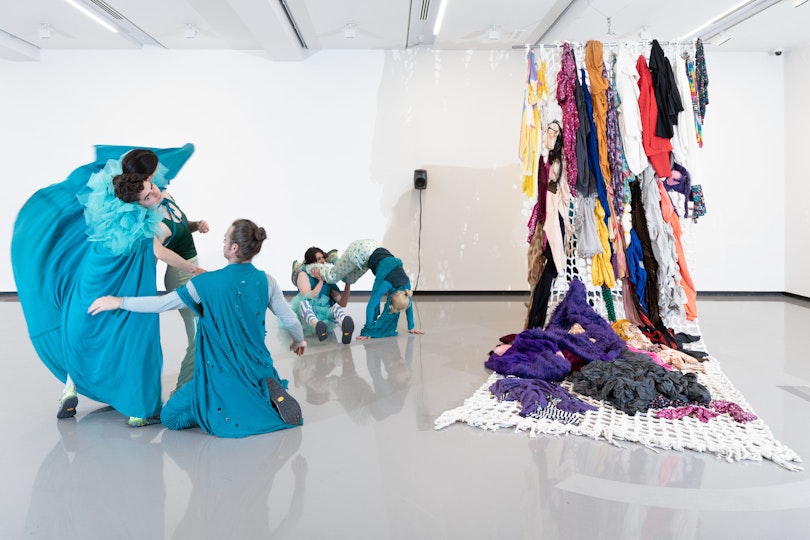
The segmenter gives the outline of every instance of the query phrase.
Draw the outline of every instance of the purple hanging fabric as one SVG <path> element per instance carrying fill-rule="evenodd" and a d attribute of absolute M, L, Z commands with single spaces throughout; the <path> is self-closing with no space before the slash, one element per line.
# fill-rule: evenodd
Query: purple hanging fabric
<path fill-rule="evenodd" d="M 577 78 L 575 61 L 569 43 L 564 43 L 561 58 L 561 68 L 557 75 L 557 101 L 563 112 L 562 130 L 563 134 L 563 151 L 565 158 L 567 177 L 571 195 L 576 196 L 576 184 L 578 173 L 578 169 L 576 157 L 576 135 L 579 128 L 579 118 L 577 110 L 575 95 L 575 85 Z"/>
<path fill-rule="evenodd" d="M 695 82 L 699 111 L 699 119 L 702 127 L 705 117 L 706 111 L 706 107 L 709 103 L 708 90 L 709 80 L 706 65 L 703 44 L 699 37 L 696 41 L 695 66 Z"/>

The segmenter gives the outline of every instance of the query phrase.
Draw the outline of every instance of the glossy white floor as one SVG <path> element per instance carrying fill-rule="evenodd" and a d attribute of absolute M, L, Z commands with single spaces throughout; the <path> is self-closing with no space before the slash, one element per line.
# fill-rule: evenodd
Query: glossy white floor
<path fill-rule="evenodd" d="M 470 539 L 487 538 L 564 539 L 797 539 L 810 537 L 810 471 L 790 472 L 770 462 L 726 463 L 709 454 L 654 451 L 628 443 L 625 448 L 579 437 L 532 437 L 509 430 L 488 433 L 459 423 L 435 432 L 432 421 L 444 411 L 462 404 L 489 376 L 482 364 L 499 337 L 520 330 L 525 312 L 522 297 L 437 297 L 417 297 L 417 323 L 427 334 L 352 343 L 311 342 L 306 357 L 294 360 L 272 322 L 268 340 L 278 368 L 303 406 L 305 424 L 302 428 L 239 440 L 217 439 L 196 429 L 173 433 L 159 425 L 129 429 L 123 416 L 101 404 L 81 399 L 77 418 L 57 421 L 54 414 L 62 385 L 39 362 L 28 339 L 20 305 L 15 301 L 0 302 L 0 343 L 5 377 L 0 398 L 2 504 L 0 508 L 1 538 L 120 539 L 242 539 L 265 538 L 316 539 Z M 785 298 L 700 298 L 700 323 L 709 351 L 721 361 L 724 371 L 776 437 L 810 463 L 810 304 Z M 163 314 L 164 394 L 173 387 L 184 339 L 178 314 Z M 362 320 L 363 302 L 349 304 L 350 314 Z"/>

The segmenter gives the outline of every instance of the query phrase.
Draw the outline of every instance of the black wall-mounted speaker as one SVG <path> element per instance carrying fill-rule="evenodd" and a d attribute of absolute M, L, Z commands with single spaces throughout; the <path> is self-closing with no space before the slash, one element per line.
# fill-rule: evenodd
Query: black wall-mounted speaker
<path fill-rule="evenodd" d="M 426 189 L 427 185 L 427 171 L 423 169 L 418 169 L 414 171 L 414 189 L 421 190 Z"/>

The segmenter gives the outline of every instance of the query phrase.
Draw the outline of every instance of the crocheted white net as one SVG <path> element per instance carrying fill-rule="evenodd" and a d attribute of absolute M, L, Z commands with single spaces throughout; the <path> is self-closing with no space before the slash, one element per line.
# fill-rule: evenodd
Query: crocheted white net
<path fill-rule="evenodd" d="M 434 422 L 435 429 L 439 430 L 459 421 L 474 427 L 493 431 L 502 428 L 513 428 L 534 437 L 541 435 L 578 435 L 606 441 L 620 447 L 619 441 L 636 442 L 653 449 L 689 450 L 712 453 L 730 462 L 745 460 L 770 460 L 789 470 L 796 471 L 802 470 L 800 457 L 792 450 L 775 439 L 767 425 L 760 419 L 741 424 L 727 414 L 722 414 L 704 423 L 693 417 L 676 420 L 657 418 L 652 410 L 630 416 L 607 403 L 574 393 L 569 383 L 562 383 L 567 390 L 581 399 L 597 407 L 597 411 L 584 412 L 580 424 L 568 424 L 552 420 L 518 416 L 522 405 L 516 401 L 499 401 L 488 388 L 503 376 L 495 373 L 461 406 L 444 412 Z M 699 381 L 709 389 L 713 400 L 719 399 L 734 402 L 748 412 L 753 412 L 750 406 L 722 372 L 716 359 L 712 358 L 702 364 L 708 369 L 706 374 L 698 374 Z"/>
<path fill-rule="evenodd" d="M 517 401 L 501 401 L 492 394 L 488 388 L 503 376 L 495 373 L 461 406 L 444 412 L 434 422 L 435 429 L 439 430 L 459 421 L 486 430 L 508 428 L 528 432 L 530 436 L 549 435 L 578 435 L 606 441 L 621 447 L 618 441 L 636 442 L 653 449 L 689 450 L 713 453 L 729 462 L 768 459 L 791 471 L 802 470 L 800 457 L 793 451 L 776 440 L 765 423 L 759 419 L 743 423 L 736 422 L 729 414 L 721 414 L 705 423 L 693 417 L 672 420 L 656 418 L 654 410 L 630 416 L 607 403 L 574 393 L 571 384 L 564 381 L 563 386 L 574 395 L 595 406 L 597 410 L 584 413 L 578 424 L 520 416 L 521 404 Z M 588 302 L 604 319 L 609 319 L 601 288 L 593 286 L 590 271 L 590 261 L 570 257 L 564 271 L 553 284 L 549 314 L 564 297 L 571 279 L 577 276 L 585 285 Z M 703 364 L 707 373 L 697 373 L 698 381 L 707 387 L 713 400 L 723 400 L 735 403 L 747 412 L 754 413 L 742 395 L 723 373 L 717 360 L 711 356 Z M 693 335 L 701 335 L 698 321 L 682 319 L 672 330 Z M 617 319 L 624 318 L 620 281 L 611 293 Z M 684 228 L 684 247 L 689 262 L 691 252 L 688 248 L 688 240 L 692 230 L 687 220 L 682 220 Z M 687 346 L 692 349 L 709 353 L 702 339 Z"/>

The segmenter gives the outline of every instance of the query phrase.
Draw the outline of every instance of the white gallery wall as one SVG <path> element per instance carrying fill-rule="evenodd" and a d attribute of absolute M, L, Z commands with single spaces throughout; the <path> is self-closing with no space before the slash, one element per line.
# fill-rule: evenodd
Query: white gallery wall
<path fill-rule="evenodd" d="M 810 180 L 808 180 L 808 154 L 810 154 L 810 101 L 807 97 L 807 90 L 810 86 L 810 46 L 786 52 L 785 100 L 786 106 L 785 176 L 786 182 L 785 206 L 784 211 L 786 254 L 785 273 L 786 291 L 806 297 L 810 297 Z M 767 183 L 767 176 L 762 179 Z M 763 162 L 768 160 L 763 156 Z"/>
<path fill-rule="evenodd" d="M 4 175 L 0 211 L 0 291 L 15 291 L 9 253 L 15 215 L 33 191 L 65 178 L 73 168 L 94 160 L 93 144 L 114 144 L 162 147 L 194 143 L 197 151 L 169 189 L 191 219 L 207 219 L 213 232 L 196 238 L 202 267 L 222 267 L 221 236 L 234 218 L 249 217 L 268 229 L 269 239 L 255 264 L 273 274 L 288 291 L 290 264 L 311 245 L 342 250 L 352 239 L 377 238 L 403 261 L 419 291 L 526 291 L 526 224 L 531 206 L 520 189 L 518 139 L 525 71 L 524 52 L 400 51 L 321 52 L 301 62 L 274 62 L 243 52 L 143 50 L 120 52 L 43 52 L 40 62 L 0 62 L 0 161 Z M 716 53 L 707 56 L 710 100 L 704 130 L 705 143 L 693 181 L 704 185 L 708 213 L 690 231 L 693 274 L 698 291 L 786 291 L 785 216 L 786 133 L 785 79 L 785 59 L 764 54 Z M 413 169 L 428 170 L 428 189 L 421 193 L 413 189 Z M 792 104 L 808 80 L 803 73 L 791 99 Z M 366 276 L 354 289 L 370 290 L 371 276 Z M 787 263 L 808 266 L 806 249 L 799 261 L 789 257 Z M 799 132 L 804 123 L 787 121 Z"/>

